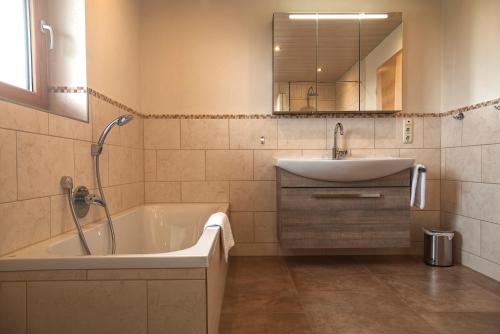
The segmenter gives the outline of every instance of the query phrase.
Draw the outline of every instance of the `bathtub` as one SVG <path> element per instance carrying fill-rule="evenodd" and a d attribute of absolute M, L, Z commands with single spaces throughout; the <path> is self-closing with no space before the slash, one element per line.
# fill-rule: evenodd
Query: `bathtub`
<path fill-rule="evenodd" d="M 19 293 L 17 300 L 26 303 L 21 307 L 11 310 L 9 319 L 0 319 L 4 324 L 16 318 L 12 313 L 19 312 L 19 320 L 32 327 L 32 333 L 101 333 L 105 327 L 108 332 L 131 333 L 155 333 L 162 328 L 169 329 L 175 333 L 217 333 L 227 269 L 227 264 L 221 247 L 219 227 L 203 228 L 212 213 L 219 212 L 228 213 L 228 204 L 171 204 L 145 205 L 128 210 L 112 217 L 117 241 L 116 255 L 110 255 L 110 235 L 106 224 L 86 225 L 83 230 L 93 255 L 84 255 L 77 233 L 73 231 L 26 248 L 0 258 L 0 295 L 6 291 L 9 297 Z M 90 324 L 87 319 L 98 319 Z M 9 304 L 0 307 L 14 307 Z M 93 329 L 94 323 L 100 326 Z"/>

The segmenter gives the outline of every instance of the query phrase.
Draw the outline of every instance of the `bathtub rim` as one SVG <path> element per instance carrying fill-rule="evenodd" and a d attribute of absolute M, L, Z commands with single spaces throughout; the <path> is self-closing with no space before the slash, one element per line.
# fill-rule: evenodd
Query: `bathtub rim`
<path fill-rule="evenodd" d="M 76 235 L 75 229 L 58 236 L 32 245 L 12 253 L 0 257 L 0 272 L 23 271 L 78 270 L 109 269 L 170 269 L 193 268 L 208 268 L 210 258 L 215 248 L 215 242 L 219 240 L 220 227 L 208 227 L 202 233 L 200 237 L 193 246 L 180 250 L 170 252 L 142 254 L 97 255 L 85 256 L 74 256 L 60 257 L 56 256 L 38 257 L 17 257 L 16 254 L 32 247 L 44 244 L 47 246 L 60 242 Z M 229 213 L 229 203 L 148 203 L 131 208 L 111 216 L 114 220 L 149 206 L 176 205 L 215 205 Z M 102 223 L 94 223 L 84 226 L 84 232 L 102 226 Z"/>

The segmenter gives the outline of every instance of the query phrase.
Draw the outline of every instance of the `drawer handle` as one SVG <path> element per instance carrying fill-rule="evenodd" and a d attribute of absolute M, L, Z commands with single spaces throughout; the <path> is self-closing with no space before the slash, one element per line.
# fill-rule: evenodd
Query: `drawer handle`
<path fill-rule="evenodd" d="M 360 198 L 381 198 L 383 194 L 377 193 L 313 193 L 311 197 L 320 199 L 335 198 L 339 198 L 346 199 L 353 198 L 351 199 Z"/>

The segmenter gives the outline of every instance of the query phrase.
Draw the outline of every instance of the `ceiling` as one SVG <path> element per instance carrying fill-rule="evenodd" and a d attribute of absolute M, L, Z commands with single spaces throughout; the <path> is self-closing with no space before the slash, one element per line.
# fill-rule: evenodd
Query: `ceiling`
<path fill-rule="evenodd" d="M 378 20 L 319 20 L 316 30 L 316 20 L 290 20 L 287 13 L 275 13 L 274 18 L 274 47 L 278 45 L 280 49 L 278 52 L 274 51 L 274 63 L 275 81 L 283 82 L 292 81 L 312 81 L 335 82 L 354 65 L 358 62 L 358 58 L 363 59 L 395 29 L 402 23 L 401 13 L 389 13 L 388 19 Z M 318 67 L 322 69 L 321 73 L 316 71 Z M 316 39 L 319 43 L 316 49 Z"/>

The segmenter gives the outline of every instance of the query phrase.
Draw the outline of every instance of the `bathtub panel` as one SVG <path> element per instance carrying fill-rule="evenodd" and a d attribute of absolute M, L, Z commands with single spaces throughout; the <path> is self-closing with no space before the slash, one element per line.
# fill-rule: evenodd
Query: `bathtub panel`
<path fill-rule="evenodd" d="M 187 334 L 195 334 L 206 333 L 207 314 L 206 305 L 206 295 L 205 280 L 164 280 L 162 281 L 148 281 L 148 334 L 180 333 Z"/>
<path fill-rule="evenodd" d="M 34 270 L 32 271 L 0 271 L 0 282 L 17 281 L 41 281 L 64 280 L 66 281 L 71 280 L 86 280 L 86 270 Z"/>
<path fill-rule="evenodd" d="M 0 284 L 0 333 L 17 334 L 26 334 L 26 282 L 4 282 Z"/>
<path fill-rule="evenodd" d="M 228 264 L 220 247 L 221 243 L 217 240 L 214 246 L 214 250 L 209 259 L 209 265 L 207 269 L 207 320 L 208 334 L 217 334 L 218 332 L 224 294 L 225 285 L 227 274 Z M 220 239 L 220 235 L 217 239 Z"/>
<path fill-rule="evenodd" d="M 145 280 L 143 279 L 152 280 L 168 280 L 191 279 L 205 279 L 205 268 L 185 268 L 183 269 L 130 269 L 96 270 L 88 270 L 87 279 L 92 280 Z"/>
<path fill-rule="evenodd" d="M 111 333 L 130 334 L 147 334 L 146 281 L 60 281 L 58 282 L 28 282 L 27 291 L 28 295 L 27 302 L 28 334 L 65 334 L 69 333 L 76 334 L 107 334 Z"/>

